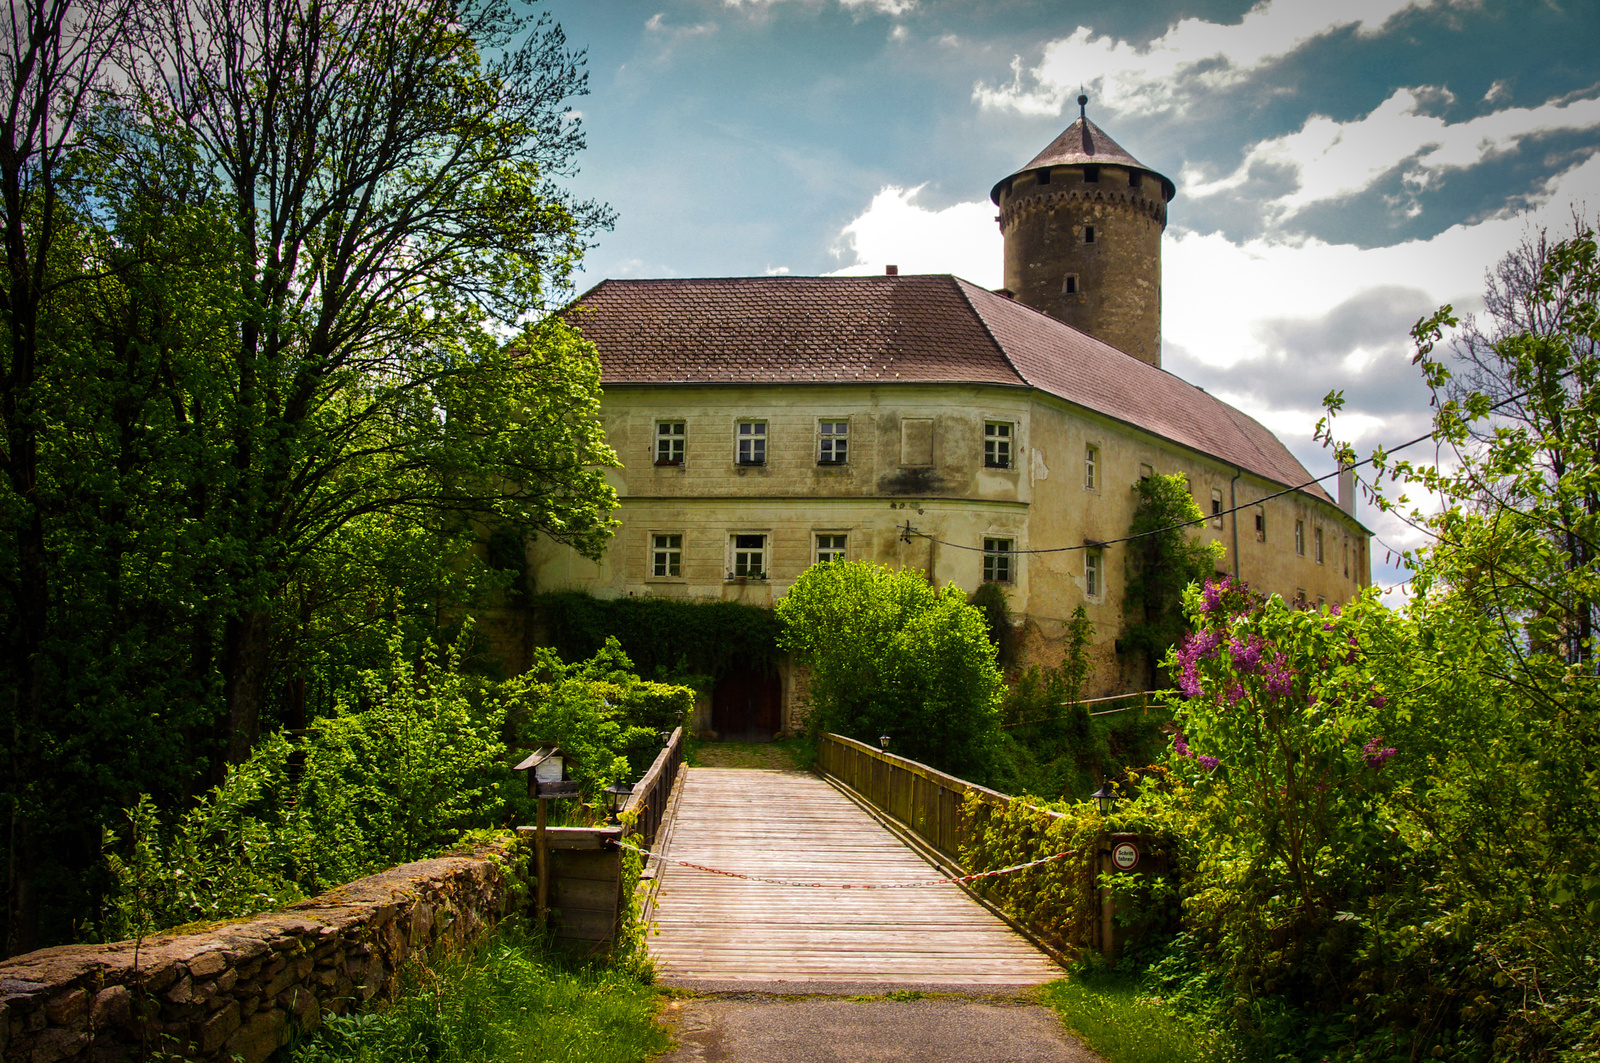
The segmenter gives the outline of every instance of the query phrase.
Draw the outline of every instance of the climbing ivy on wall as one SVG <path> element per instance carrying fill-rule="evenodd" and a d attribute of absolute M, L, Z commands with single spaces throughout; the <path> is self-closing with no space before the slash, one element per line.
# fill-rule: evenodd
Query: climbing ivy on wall
<path fill-rule="evenodd" d="M 1140 680 L 1148 686 L 1156 683 L 1156 665 L 1188 630 L 1181 603 L 1186 586 L 1210 577 L 1224 550 L 1220 543 L 1210 543 L 1193 533 L 1203 526 L 1203 514 L 1191 495 L 1183 474 L 1145 476 L 1138 484 L 1139 500 L 1129 531 L 1134 538 L 1127 544 L 1123 631 L 1117 643 L 1118 651 L 1136 661 L 1141 671 Z"/>
<path fill-rule="evenodd" d="M 778 621 L 769 609 L 730 602 L 700 602 L 651 597 L 598 599 L 579 591 L 534 595 L 530 602 L 551 644 L 567 662 L 593 657 L 610 635 L 619 642 L 641 676 L 687 682 L 698 676 L 713 681 L 735 668 L 774 666 L 780 651 L 777 647 Z"/>

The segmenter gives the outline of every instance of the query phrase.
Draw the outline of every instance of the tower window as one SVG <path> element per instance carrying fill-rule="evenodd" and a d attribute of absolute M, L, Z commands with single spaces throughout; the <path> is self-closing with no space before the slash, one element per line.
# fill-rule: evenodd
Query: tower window
<path fill-rule="evenodd" d="M 1063 293 L 1069 295 L 1074 295 L 1080 292 L 1078 275 L 1074 274 L 1069 274 L 1064 277 L 1063 284 Z"/>
<path fill-rule="evenodd" d="M 1008 469 L 1012 467 L 1012 455 L 1013 425 L 1008 422 L 986 422 L 984 432 L 984 465 L 988 468 Z"/>
<path fill-rule="evenodd" d="M 1094 226 L 1087 224 L 1084 228 L 1084 242 L 1087 244 L 1092 244 L 1096 242 L 1096 231 Z"/>
<path fill-rule="evenodd" d="M 1129 173 L 1129 187 L 1137 189 L 1142 187 L 1142 174 L 1136 170 Z"/>
<path fill-rule="evenodd" d="M 1037 183 L 1040 185 L 1048 185 L 1051 181 L 1051 171 L 1047 169 L 1038 171 L 1037 176 Z"/>
<path fill-rule="evenodd" d="M 1100 168 L 1096 165 L 1084 166 L 1083 175 L 1083 179 L 1085 183 L 1098 183 L 1100 178 Z"/>

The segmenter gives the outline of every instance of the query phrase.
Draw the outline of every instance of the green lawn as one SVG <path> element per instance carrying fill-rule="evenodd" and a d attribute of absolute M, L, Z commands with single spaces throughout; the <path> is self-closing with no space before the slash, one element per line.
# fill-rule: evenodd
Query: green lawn
<path fill-rule="evenodd" d="M 1110 1063 L 1221 1063 L 1228 1058 L 1220 1036 L 1180 1019 L 1158 1000 L 1149 996 L 1131 977 L 1103 971 L 1079 970 L 1066 979 L 1049 984 L 1040 991 L 1041 1001 L 1061 1013 L 1064 1024 Z"/>
<path fill-rule="evenodd" d="M 502 1063 L 640 1063 L 671 1046 L 665 1030 L 655 1020 L 660 995 L 636 974 L 622 969 L 579 964 L 545 951 L 519 927 L 504 927 L 470 953 L 409 975 L 404 993 L 393 1003 L 356 1015 L 329 1018 L 321 1030 L 296 1044 L 288 1057 L 295 1063 Z"/>

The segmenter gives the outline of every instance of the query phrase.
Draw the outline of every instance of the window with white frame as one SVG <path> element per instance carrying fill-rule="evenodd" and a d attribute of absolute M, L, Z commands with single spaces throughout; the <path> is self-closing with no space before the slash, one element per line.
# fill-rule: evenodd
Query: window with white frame
<path fill-rule="evenodd" d="M 1084 585 L 1086 598 L 1097 599 L 1103 595 L 1103 552 L 1099 547 L 1084 549 Z"/>
<path fill-rule="evenodd" d="M 1009 538 L 987 538 L 983 540 L 984 549 L 983 558 L 983 581 L 991 583 L 1012 583 L 1015 577 L 1014 562 L 1014 540 Z"/>
<path fill-rule="evenodd" d="M 742 420 L 737 422 L 736 437 L 737 442 L 736 461 L 738 465 L 766 465 L 767 449 L 767 422 L 763 420 Z"/>
<path fill-rule="evenodd" d="M 683 463 L 685 451 L 686 425 L 684 421 L 664 421 L 657 422 L 655 461 L 656 465 L 679 465 Z"/>
<path fill-rule="evenodd" d="M 1305 556 L 1305 530 L 1304 521 L 1300 520 L 1296 520 L 1295 525 L 1295 553 L 1300 556 Z"/>
<path fill-rule="evenodd" d="M 1009 422 L 990 421 L 985 423 L 984 440 L 984 464 L 986 468 L 1008 469 L 1013 467 L 1013 424 Z"/>
<path fill-rule="evenodd" d="M 847 459 L 848 431 L 848 420 L 832 420 L 818 421 L 818 451 L 817 464 L 822 465 L 838 465 L 845 464 Z"/>
<path fill-rule="evenodd" d="M 651 574 L 653 578 L 676 578 L 682 576 L 682 535 L 678 533 L 652 534 L 651 559 Z"/>
<path fill-rule="evenodd" d="M 847 560 L 847 535 L 843 533 L 817 533 L 815 537 L 815 562 L 820 563 Z"/>
<path fill-rule="evenodd" d="M 730 579 L 767 579 L 767 535 L 759 533 L 735 533 L 730 538 Z"/>
<path fill-rule="evenodd" d="M 1095 490 L 1099 487 L 1100 471 L 1100 448 L 1092 444 L 1085 444 L 1085 471 L 1084 484 L 1086 489 Z"/>
<path fill-rule="evenodd" d="M 1316 563 L 1320 564 L 1324 563 L 1324 533 L 1322 527 L 1316 527 L 1313 532 L 1314 552 L 1314 558 Z"/>

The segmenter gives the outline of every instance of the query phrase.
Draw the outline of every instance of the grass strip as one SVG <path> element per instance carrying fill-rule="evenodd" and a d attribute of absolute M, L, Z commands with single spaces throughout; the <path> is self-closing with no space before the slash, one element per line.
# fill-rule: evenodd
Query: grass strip
<path fill-rule="evenodd" d="M 1040 992 L 1041 1001 L 1057 1011 L 1069 1029 L 1110 1063 L 1219 1063 L 1228 1057 L 1223 1039 L 1216 1033 L 1199 1027 L 1177 1016 L 1159 1000 L 1142 990 L 1134 977 L 1104 970 L 1078 969 L 1068 978 L 1045 985 Z"/>
<path fill-rule="evenodd" d="M 471 952 L 408 973 L 403 992 L 391 1003 L 364 1013 L 328 1017 L 320 1030 L 293 1045 L 289 1058 L 295 1063 L 492 1063 L 640 1063 L 670 1046 L 670 1040 L 655 1019 L 659 995 L 634 972 L 622 968 L 574 962 L 544 948 L 522 925 L 505 924 Z"/>

